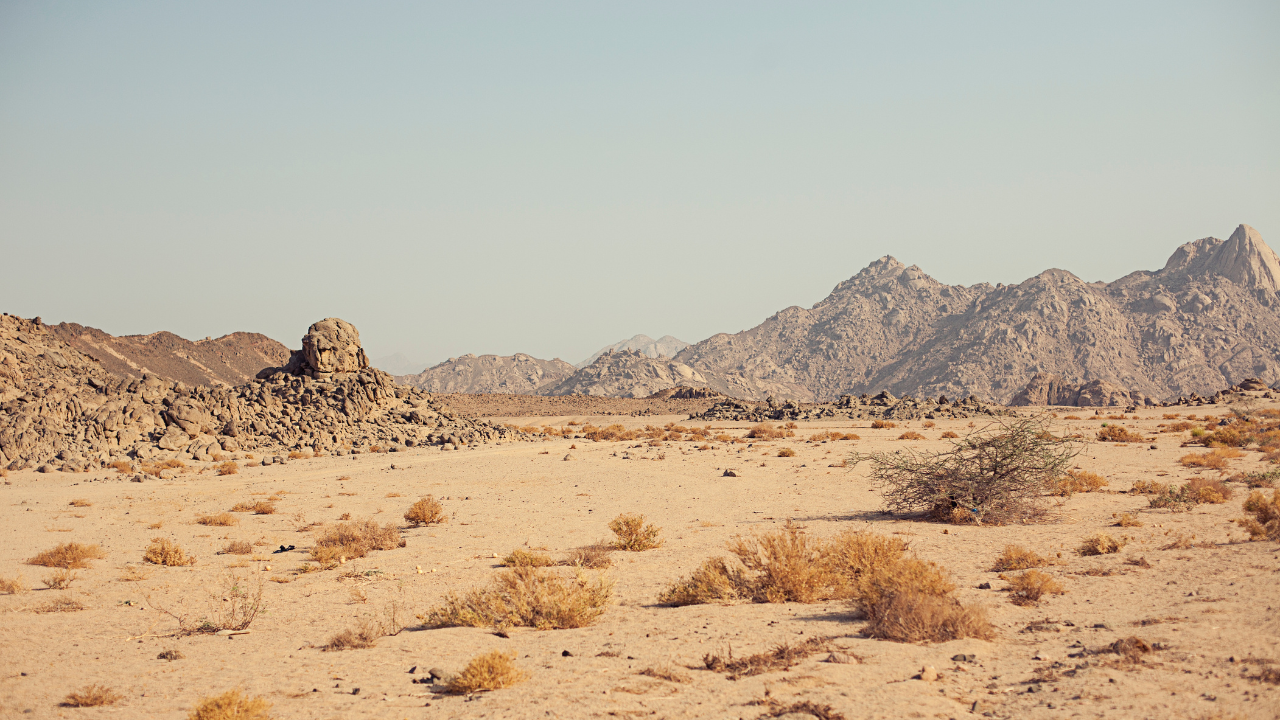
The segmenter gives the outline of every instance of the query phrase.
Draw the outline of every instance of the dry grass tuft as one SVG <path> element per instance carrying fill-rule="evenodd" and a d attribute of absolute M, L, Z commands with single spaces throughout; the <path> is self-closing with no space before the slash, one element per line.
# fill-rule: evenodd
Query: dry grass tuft
<path fill-rule="evenodd" d="M 943 642 L 964 638 L 993 639 L 995 630 L 987 619 L 985 610 L 979 606 L 967 606 L 950 597 L 908 592 L 892 595 L 874 615 L 863 633 L 869 637 L 904 642 Z"/>
<path fill-rule="evenodd" d="M 220 476 L 226 476 L 238 474 L 238 466 L 236 462 L 228 460 L 229 461 L 222 462 L 217 468 L 217 474 Z"/>
<path fill-rule="evenodd" d="M 693 680 L 689 675 L 680 672 L 676 670 L 669 665 L 664 665 L 659 667 L 650 667 L 643 669 L 638 672 L 639 675 L 660 679 L 675 683 L 688 683 Z"/>
<path fill-rule="evenodd" d="M 60 706 L 65 707 L 95 707 L 114 704 L 124 697 L 106 685 L 88 685 L 81 689 L 68 694 Z"/>
<path fill-rule="evenodd" d="M 500 565 L 504 567 L 548 567 L 556 564 L 554 560 L 548 555 L 540 553 L 532 552 L 517 548 L 507 556 L 501 560 Z"/>
<path fill-rule="evenodd" d="M 1272 498 L 1268 501 L 1263 492 L 1257 490 L 1253 491 L 1243 504 L 1243 510 L 1255 517 L 1236 519 L 1236 523 L 1247 530 L 1253 540 L 1280 540 L 1280 489 L 1272 491 Z"/>
<path fill-rule="evenodd" d="M 1186 483 L 1186 492 L 1199 504 L 1223 504 L 1233 496 L 1233 490 L 1225 485 L 1221 479 L 1212 478 L 1194 477 Z"/>
<path fill-rule="evenodd" d="M 378 639 L 386 635 L 381 628 L 373 620 L 365 619 L 355 630 L 349 629 L 344 630 L 332 636 L 328 642 L 321 647 L 322 651 L 339 651 L 371 648 L 375 646 Z"/>
<path fill-rule="evenodd" d="M 1126 544 L 1124 540 L 1118 540 L 1106 533 L 1099 531 L 1086 538 L 1079 547 L 1077 551 L 1081 556 L 1092 556 L 1117 553 Z"/>
<path fill-rule="evenodd" d="M 944 439 L 955 439 L 959 437 L 959 435 L 953 431 L 945 431 L 940 437 Z"/>
<path fill-rule="evenodd" d="M 50 575 L 42 578 L 42 583 L 49 589 L 57 590 L 68 589 L 77 578 L 77 572 L 65 569 L 61 569 Z"/>
<path fill-rule="evenodd" d="M 926 439 L 924 435 L 914 431 L 908 431 L 901 434 L 898 438 L 898 440 L 922 440 Z"/>
<path fill-rule="evenodd" d="M 562 563 L 564 565 L 593 569 L 603 569 L 613 566 L 611 554 L 615 548 L 604 542 L 600 542 L 574 549 Z"/>
<path fill-rule="evenodd" d="M 461 594 L 450 592 L 442 604 L 428 610 L 425 623 L 432 627 L 464 626 L 505 628 L 514 627 L 531 627 L 542 630 L 575 628 L 589 626 L 602 614 L 612 594 L 613 583 L 601 576 L 591 583 L 580 569 L 573 579 L 566 579 L 545 568 L 517 567 L 499 573 L 488 588 L 473 589 Z"/>
<path fill-rule="evenodd" d="M 1228 466 L 1228 460 L 1243 456 L 1242 452 L 1234 448 L 1216 448 L 1208 452 L 1187 454 L 1180 458 L 1178 462 L 1187 467 L 1196 467 L 1208 469 L 1225 470 Z"/>
<path fill-rule="evenodd" d="M 777 457 L 794 457 L 796 454 L 794 450 L 790 448 L 782 448 L 777 452 Z"/>
<path fill-rule="evenodd" d="M 30 591 L 30 588 L 21 574 L 11 578 L 0 578 L 0 594 L 21 594 Z"/>
<path fill-rule="evenodd" d="M 196 523 L 208 526 L 230 526 L 238 524 L 239 520 L 227 512 L 224 512 L 212 515 L 203 515 L 197 518 Z"/>
<path fill-rule="evenodd" d="M 105 466 L 108 468 L 114 469 L 119 473 L 128 473 L 133 471 L 133 467 L 132 464 L 124 460 L 116 460 Z"/>
<path fill-rule="evenodd" d="M 662 542 L 658 537 L 661 529 L 653 524 L 644 525 L 645 518 L 642 514 L 630 513 L 625 513 L 619 515 L 609 523 L 610 530 L 615 534 L 616 538 L 613 544 L 616 549 L 637 552 L 656 548 L 661 546 Z"/>
<path fill-rule="evenodd" d="M 1115 526 L 1122 527 L 1141 527 L 1145 524 L 1128 513 L 1121 513 L 1117 518 Z"/>
<path fill-rule="evenodd" d="M 1052 561 L 1018 545 L 1010 544 L 1005 546 L 1003 553 L 997 559 L 990 570 L 997 572 L 1023 570 L 1051 565 Z"/>
<path fill-rule="evenodd" d="M 1075 493 L 1084 493 L 1095 492 L 1108 485 L 1108 481 L 1100 475 L 1091 472 L 1079 470 L 1071 470 L 1056 481 L 1051 491 L 1053 495 L 1068 497 Z"/>
<path fill-rule="evenodd" d="M 1022 574 L 1009 579 L 1010 586 L 1008 590 L 1011 594 L 1011 601 L 1017 605 L 1035 605 L 1045 594 L 1065 594 L 1065 588 L 1054 577 L 1036 570 L 1028 570 Z"/>
<path fill-rule="evenodd" d="M 416 526 L 443 523 L 449 519 L 442 504 L 431 495 L 427 495 L 416 502 L 404 513 L 404 519 Z"/>
<path fill-rule="evenodd" d="M 251 512 L 255 514 L 275 514 L 276 508 L 272 502 L 266 501 L 256 501 L 254 502 L 242 502 L 238 503 L 231 508 L 231 512 Z"/>
<path fill-rule="evenodd" d="M 88 561 L 94 559 L 102 559 L 107 556 L 96 544 L 88 545 L 73 542 L 61 544 L 50 550 L 45 551 L 27 560 L 25 564 L 68 569 L 81 569 L 90 567 Z"/>
<path fill-rule="evenodd" d="M 76 507 L 90 507 L 93 503 L 86 499 L 74 499 L 69 502 L 69 506 Z"/>
<path fill-rule="evenodd" d="M 169 459 L 169 460 L 150 462 L 142 462 L 139 468 L 143 473 L 159 477 L 163 471 L 169 469 L 180 470 L 186 468 L 185 463 L 177 459 Z"/>
<path fill-rule="evenodd" d="M 807 700 L 788 703 L 783 702 L 771 697 L 767 697 L 758 701 L 753 701 L 754 704 L 767 706 L 767 712 L 760 718 L 811 717 L 817 720 L 847 720 L 845 716 L 830 705 L 820 704 Z"/>
<path fill-rule="evenodd" d="M 221 551 L 222 554 L 248 555 L 253 553 L 253 545 L 246 541 L 231 541 L 226 544 Z"/>
<path fill-rule="evenodd" d="M 896 428 L 896 423 L 891 421 L 875 420 L 871 423 L 871 429 L 891 429 Z"/>
<path fill-rule="evenodd" d="M 768 652 L 756 654 L 740 658 L 734 658 L 731 649 L 723 656 L 713 653 L 708 653 L 702 658 L 706 669 L 725 674 L 732 680 L 785 669 L 814 654 L 832 650 L 829 637 L 814 637 L 793 646 L 784 642 Z"/>
<path fill-rule="evenodd" d="M 75 612 L 85 610 L 86 606 L 79 602 L 69 597 L 61 597 L 35 609 L 34 612 L 43 614 L 48 613 Z"/>
<path fill-rule="evenodd" d="M 748 582 L 742 576 L 741 570 L 730 568 L 724 558 L 710 558 L 687 578 L 676 582 L 662 591 L 658 597 L 658 602 L 665 605 L 681 606 L 719 602 L 731 602 L 742 597 L 742 590 L 748 586 Z"/>
<path fill-rule="evenodd" d="M 193 565 L 197 562 L 195 556 L 188 556 L 182 548 L 170 539 L 162 537 L 152 538 L 151 544 L 146 548 L 143 557 L 144 562 L 166 566 L 184 566 Z"/>
<path fill-rule="evenodd" d="M 1142 442 L 1144 439 L 1141 434 L 1135 433 L 1120 425 L 1106 425 L 1101 428 L 1097 434 L 1097 440 L 1105 442 Z"/>
<path fill-rule="evenodd" d="M 381 525 L 371 519 L 339 523 L 325 527 L 312 549 L 312 558 L 323 565 L 330 566 L 343 560 L 363 557 L 373 550 L 389 550 L 405 546 L 407 542 L 400 537 L 398 529 L 391 524 Z"/>
<path fill-rule="evenodd" d="M 794 436 L 794 432 L 785 428 L 777 428 L 770 423 L 759 423 L 751 428 L 744 437 L 761 440 L 775 440 L 784 438 Z"/>
<path fill-rule="evenodd" d="M 494 651 L 472 658 L 464 669 L 450 680 L 446 687 L 448 692 L 456 694 L 464 694 L 501 689 L 513 686 L 527 679 L 528 675 L 515 665 L 515 654 Z"/>
<path fill-rule="evenodd" d="M 232 690 L 217 696 L 211 696 L 201 699 L 189 715 L 187 720 L 271 720 L 270 710 L 273 705 L 261 697 L 251 697 L 239 690 Z"/>

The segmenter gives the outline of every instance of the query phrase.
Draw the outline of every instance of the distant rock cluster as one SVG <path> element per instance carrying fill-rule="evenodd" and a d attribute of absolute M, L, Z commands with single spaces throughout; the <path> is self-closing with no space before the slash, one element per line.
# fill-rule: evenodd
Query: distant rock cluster
<path fill-rule="evenodd" d="M 778 405 L 771 397 L 764 403 L 752 403 L 735 400 L 721 401 L 693 419 L 713 421 L 745 421 L 750 422 L 836 419 L 878 420 L 957 419 L 1014 415 L 1012 411 L 985 403 L 972 396 L 959 401 L 952 401 L 943 396 L 935 400 L 927 398 L 918 399 L 908 396 L 897 398 L 888 392 L 884 391 L 874 396 L 863 395 L 858 397 L 844 395 L 835 403 L 803 404 L 788 400 Z"/>
<path fill-rule="evenodd" d="M 140 460 L 174 458 L 207 461 L 219 456 L 236 457 L 249 450 L 264 454 L 293 450 L 341 454 L 375 446 L 460 445 L 515 437 L 514 430 L 485 421 L 461 417 L 417 389 L 397 386 L 390 375 L 369 367 L 355 327 L 339 319 L 327 319 L 313 325 L 285 367 L 264 369 L 254 380 L 235 387 L 190 386 L 149 375 L 137 380 L 112 376 L 99 363 L 56 338 L 38 319 L 26 320 L 5 314 L 0 320 L 0 467 L 85 470 L 119 459 Z"/>
<path fill-rule="evenodd" d="M 1202 397 L 1195 393 L 1169 401 L 1157 401 L 1137 391 L 1125 390 L 1105 381 L 1096 380 L 1081 384 L 1068 383 L 1059 376 L 1039 373 L 1008 403 L 1013 406 L 1134 407 L 1148 406 L 1160 407 L 1214 404 L 1231 401 L 1239 395 L 1250 392 L 1266 392 L 1270 396 L 1271 389 L 1258 378 L 1247 378 L 1233 386 L 1218 391 L 1207 397 Z"/>

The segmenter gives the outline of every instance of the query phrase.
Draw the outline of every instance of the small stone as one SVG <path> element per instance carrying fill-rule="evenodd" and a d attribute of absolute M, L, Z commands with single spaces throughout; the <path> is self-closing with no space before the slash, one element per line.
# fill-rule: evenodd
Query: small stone
<path fill-rule="evenodd" d="M 428 670 L 428 674 L 433 678 L 440 680 L 446 678 L 449 674 L 443 669 L 438 667 L 434 667 Z"/>
<path fill-rule="evenodd" d="M 976 662 L 976 655 L 972 654 L 958 654 L 953 656 L 952 656 L 951 660 L 955 662 L 965 662 L 969 663 Z"/>
<path fill-rule="evenodd" d="M 938 680 L 939 674 L 933 666 L 925 665 L 920 672 L 919 677 L 922 681 L 931 682 Z"/>
<path fill-rule="evenodd" d="M 563 461 L 572 461 L 577 459 L 570 453 L 568 454 L 567 454 L 563 457 Z"/>
<path fill-rule="evenodd" d="M 727 469 L 723 471 L 722 477 L 735 477 L 733 478 L 739 477 L 735 471 L 731 469 Z"/>
<path fill-rule="evenodd" d="M 981 589 L 988 590 L 993 586 L 988 582 L 984 582 L 977 586 L 977 589 Z"/>
<path fill-rule="evenodd" d="M 568 650 L 567 649 L 562 651 L 561 655 L 563 656 L 561 657 L 571 657 L 572 653 Z"/>

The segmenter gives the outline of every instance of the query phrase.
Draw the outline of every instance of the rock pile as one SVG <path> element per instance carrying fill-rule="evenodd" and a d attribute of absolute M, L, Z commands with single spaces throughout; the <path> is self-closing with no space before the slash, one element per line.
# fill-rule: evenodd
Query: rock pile
<path fill-rule="evenodd" d="M 730 399 L 718 403 L 705 412 L 690 419 L 753 422 L 835 419 L 833 418 L 900 420 L 931 419 L 950 419 L 1015 415 L 1013 411 L 984 403 L 974 396 L 954 402 L 942 396 L 935 400 L 927 398 L 918 399 L 910 396 L 896 398 L 886 390 L 873 397 L 865 394 L 858 397 L 843 395 L 837 403 L 803 404 L 788 400 L 780 405 L 770 398 L 763 404 L 751 403 Z"/>
<path fill-rule="evenodd" d="M 313 324 L 303 341 L 303 350 L 294 353 L 285 367 L 264 369 L 256 380 L 234 387 L 189 386 L 150 375 L 138 380 L 110 376 L 97 362 L 57 339 L 37 318 L 29 321 L 5 314 L 0 322 L 0 466 L 14 470 L 32 467 L 80 471 L 103 466 L 115 460 L 240 458 L 246 450 L 264 454 L 301 450 L 316 453 L 345 453 L 374 446 L 460 445 L 515 437 L 512 429 L 458 415 L 418 389 L 397 386 L 389 374 L 369 367 L 354 326 L 334 318 Z"/>
<path fill-rule="evenodd" d="M 1095 380 L 1080 384 L 1069 383 L 1060 376 L 1047 373 L 1038 373 L 1008 402 L 1012 406 L 1027 406 L 1032 405 L 1090 407 L 1130 407 L 1159 405 L 1159 403 L 1136 390 L 1126 390 L 1107 381 Z"/>

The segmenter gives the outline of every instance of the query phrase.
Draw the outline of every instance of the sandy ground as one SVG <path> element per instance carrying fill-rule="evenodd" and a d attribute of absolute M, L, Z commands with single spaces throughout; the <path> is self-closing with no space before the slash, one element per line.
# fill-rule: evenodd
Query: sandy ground
<path fill-rule="evenodd" d="M 865 422 L 804 424 L 792 440 L 700 450 L 688 441 L 652 448 L 633 442 L 555 441 L 302 460 L 218 478 L 210 472 L 136 484 L 116 475 L 12 473 L 0 487 L 0 578 L 23 574 L 35 591 L 0 597 L 0 717 L 185 717 L 200 697 L 237 687 L 268 698 L 281 718 L 586 717 L 758 718 L 766 711 L 760 699 L 827 704 L 847 718 L 1080 717 L 1131 718 L 1280 717 L 1280 687 L 1253 680 L 1265 661 L 1280 661 L 1280 545 L 1242 542 L 1246 534 L 1232 523 L 1247 492 L 1239 485 L 1232 501 L 1177 514 L 1147 508 L 1147 496 L 1125 494 L 1135 480 L 1181 481 L 1194 474 L 1178 464 L 1183 436 L 1161 436 L 1157 447 L 1092 443 L 1077 462 L 1111 480 L 1106 492 L 1076 495 L 1054 507 L 1055 521 L 1033 526 L 959 527 L 887 517 L 862 468 L 829 467 L 851 452 L 900 449 L 899 433 L 912 428 L 929 438 L 911 445 L 942 449 L 942 430 L 966 431 L 967 421 L 947 421 L 926 430 L 917 422 L 871 431 Z M 716 553 L 736 534 L 778 529 L 789 519 L 821 537 L 852 527 L 903 536 L 920 555 L 951 569 L 962 601 L 986 604 L 999 631 L 997 640 L 915 645 L 865 639 L 848 603 L 657 606 L 658 591 Z M 322 652 L 331 635 L 397 603 L 421 614 L 450 590 L 483 584 L 496 573 L 494 555 L 529 546 L 557 554 L 608 536 L 607 522 L 621 512 L 640 512 L 663 528 L 664 547 L 646 552 L 614 554 L 615 602 L 592 628 L 515 632 L 505 638 L 478 628 L 408 629 L 365 650 Z M 453 519 L 445 525 L 403 530 L 407 547 L 374 553 L 334 570 L 298 574 L 316 530 L 297 530 L 344 514 L 398 523 L 411 501 L 429 492 L 442 499 Z M 228 572 L 266 577 L 267 610 L 243 637 L 175 636 L 177 623 L 153 605 L 200 615 Z M 413 681 L 428 667 L 458 671 L 473 655 L 494 649 L 512 650 L 531 679 L 517 687 L 470 697 L 439 696 Z M 706 652 L 747 655 L 816 636 L 829 636 L 857 662 L 825 663 L 825 652 L 780 671 L 734 680 L 701 667 Z M 1061 560 L 1047 569 L 1068 591 L 1030 608 L 1012 605 L 990 565 L 1011 541 Z M 107 553 L 65 590 L 44 589 L 39 580 L 50 572 L 23 560 L 66 540 L 100 544 Z M 1114 655 L 1070 656 L 1133 635 L 1162 646 L 1138 666 L 1116 665 Z M 199 557 L 193 567 L 158 567 L 140 562 L 150 538 L 167 536 Z M 194 518 L 275 494 L 274 515 L 239 514 L 237 527 L 202 527 Z M 92 683 L 110 685 L 125 696 L 114 706 L 84 709 L 59 707 L 66 693 Z M 1081 558 L 1072 549 L 1099 528 L 1132 539 L 1120 554 Z M 804 443 L 807 434 L 827 426 L 861 434 L 861 442 Z M 253 557 L 215 554 L 230 539 L 262 542 Z M 675 669 L 690 680 L 677 683 L 638 674 L 646 668 Z M 86 606 L 78 612 L 38 612 L 66 596 Z M 1179 532 L 1210 546 L 1162 551 Z M 1119 512 L 1132 512 L 1144 527 L 1110 528 Z M 1253 452 L 1231 462 L 1233 470 L 1263 467 Z M 1160 412 L 1147 411 L 1132 426 L 1154 428 Z M 911 679 L 927 664 L 941 673 L 937 681 Z M 558 425 L 571 417 L 510 419 Z M 684 418 L 621 419 L 630 426 Z M 1063 423 L 1096 433 L 1097 420 Z M 182 660 L 156 659 L 168 648 L 182 652 Z M 1042 632 L 1023 631 L 1030 623 L 1049 619 Z M 775 457 L 780 446 L 795 448 L 794 458 Z M 1038 669 L 1057 679 L 1032 684 Z M 124 580 L 133 567 L 146 579 Z M 1126 563 L 1141 556 L 1149 570 Z M 273 555 L 281 543 L 298 550 Z"/>

